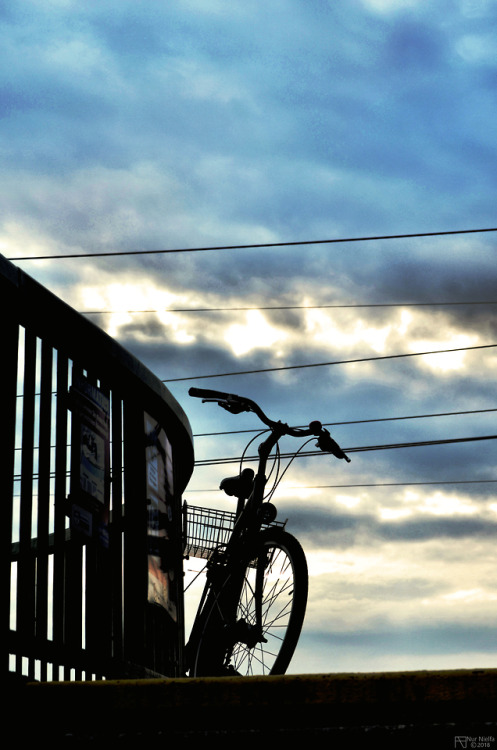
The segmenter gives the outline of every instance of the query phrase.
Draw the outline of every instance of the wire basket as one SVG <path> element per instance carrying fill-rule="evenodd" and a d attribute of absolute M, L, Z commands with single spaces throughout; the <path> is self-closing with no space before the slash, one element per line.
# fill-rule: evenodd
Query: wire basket
<path fill-rule="evenodd" d="M 235 519 L 235 513 L 233 512 L 188 505 L 185 503 L 183 507 L 184 519 L 184 556 L 209 559 L 214 551 L 225 546 L 229 540 L 234 527 Z M 270 524 L 263 524 L 263 526 L 273 526 L 284 527 L 286 522 L 274 521 Z"/>

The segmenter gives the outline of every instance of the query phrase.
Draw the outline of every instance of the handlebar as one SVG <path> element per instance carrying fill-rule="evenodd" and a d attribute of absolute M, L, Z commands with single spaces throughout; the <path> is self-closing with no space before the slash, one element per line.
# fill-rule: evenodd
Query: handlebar
<path fill-rule="evenodd" d="M 240 398 L 233 394 L 207 389 L 202 389 L 193 387 L 189 389 L 189 395 L 193 397 L 215 400 L 222 399 L 229 399 L 231 395 L 234 398 Z"/>
<path fill-rule="evenodd" d="M 276 429 L 285 434 L 296 437 L 302 437 L 314 435 L 318 438 L 316 445 L 321 451 L 331 453 L 337 458 L 350 462 L 350 459 L 333 439 L 330 434 L 318 420 L 312 421 L 307 429 L 290 427 L 285 424 L 271 420 L 256 403 L 250 399 L 233 394 L 209 389 L 202 389 L 193 387 L 189 389 L 189 396 L 203 399 L 204 402 L 209 401 L 217 401 L 218 405 L 235 414 L 245 411 L 251 411 L 257 414 L 263 423 L 271 429 Z"/>

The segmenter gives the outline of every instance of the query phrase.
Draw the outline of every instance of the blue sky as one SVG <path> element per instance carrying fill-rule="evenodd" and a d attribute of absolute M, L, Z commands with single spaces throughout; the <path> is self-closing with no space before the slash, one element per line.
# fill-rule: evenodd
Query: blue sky
<path fill-rule="evenodd" d="M 90 257 L 96 253 L 278 243 L 492 228 L 496 226 L 497 6 L 489 0 L 348 0 L 344 2 L 180 0 L 170 3 L 151 0 L 10 0 L 0 3 L 2 89 L 0 131 L 0 252 L 111 334 L 163 379 L 189 416 L 194 433 L 256 428 L 249 416 L 235 418 L 193 401 L 186 393 L 193 384 L 241 393 L 259 401 L 270 415 L 298 425 L 309 421 L 348 422 L 459 412 L 466 414 L 334 426 L 331 431 L 345 448 L 494 435 L 494 407 L 495 349 L 475 349 L 454 353 L 221 377 L 225 373 L 495 344 L 497 340 L 495 233 L 199 252 Z M 494 552 L 497 518 L 493 440 L 354 453 L 347 466 L 324 457 L 295 460 L 280 489 L 279 509 L 306 548 L 311 574 L 309 614 L 292 672 L 320 672 L 496 666 L 497 577 Z M 229 507 L 214 491 L 225 467 L 198 467 L 185 496 L 192 503 Z M 241 455 L 244 435 L 196 438 L 197 459 Z M 89 253 L 86 258 L 27 260 L 34 256 L 60 256 Z M 216 312 L 170 312 L 189 308 L 216 308 Z M 282 308 L 224 311 L 218 308 Z"/>

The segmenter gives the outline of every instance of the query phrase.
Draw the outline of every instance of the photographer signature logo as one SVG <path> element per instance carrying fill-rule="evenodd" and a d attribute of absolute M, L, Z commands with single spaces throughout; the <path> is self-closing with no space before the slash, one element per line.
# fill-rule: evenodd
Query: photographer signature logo
<path fill-rule="evenodd" d="M 455 736 L 454 741 L 454 748 L 461 748 L 466 749 L 468 748 L 472 750 L 480 748 L 493 748 L 495 741 L 495 736 L 477 736 L 473 737 L 469 736 Z"/>

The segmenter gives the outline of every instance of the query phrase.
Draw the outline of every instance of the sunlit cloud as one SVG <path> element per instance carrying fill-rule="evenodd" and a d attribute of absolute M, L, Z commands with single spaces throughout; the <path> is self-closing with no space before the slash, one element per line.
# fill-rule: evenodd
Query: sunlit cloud
<path fill-rule="evenodd" d="M 420 510 L 426 509 L 426 511 L 435 515 L 444 515 L 449 516 L 461 514 L 464 515 L 473 515 L 478 513 L 478 508 L 465 498 L 460 498 L 449 495 L 446 495 L 442 492 L 437 492 L 432 495 L 425 498 L 423 506 L 418 506 Z"/>
<path fill-rule="evenodd" d="M 469 516 L 478 514 L 480 510 L 468 497 L 445 493 L 439 490 L 432 492 L 418 492 L 406 489 L 402 497 L 394 507 L 380 506 L 380 518 L 387 520 L 404 519 L 408 517 L 413 518 L 417 515 L 431 514 L 429 515 L 451 517 L 457 515 Z"/>
<path fill-rule="evenodd" d="M 329 348 L 339 351 L 344 349 L 349 350 L 354 348 L 363 343 L 374 352 L 385 352 L 386 343 L 391 330 L 391 324 L 379 328 L 368 325 L 367 321 L 362 319 L 350 321 L 351 315 L 347 315 L 349 326 L 340 326 L 335 321 L 337 316 L 320 310 L 309 310 L 306 314 L 307 331 L 311 341 L 318 345 L 324 345 Z"/>
<path fill-rule="evenodd" d="M 245 354 L 256 348 L 268 349 L 278 342 L 284 341 L 286 334 L 270 325 L 261 312 L 253 310 L 246 313 L 246 323 L 229 326 L 225 333 L 224 337 L 236 356 Z"/>

